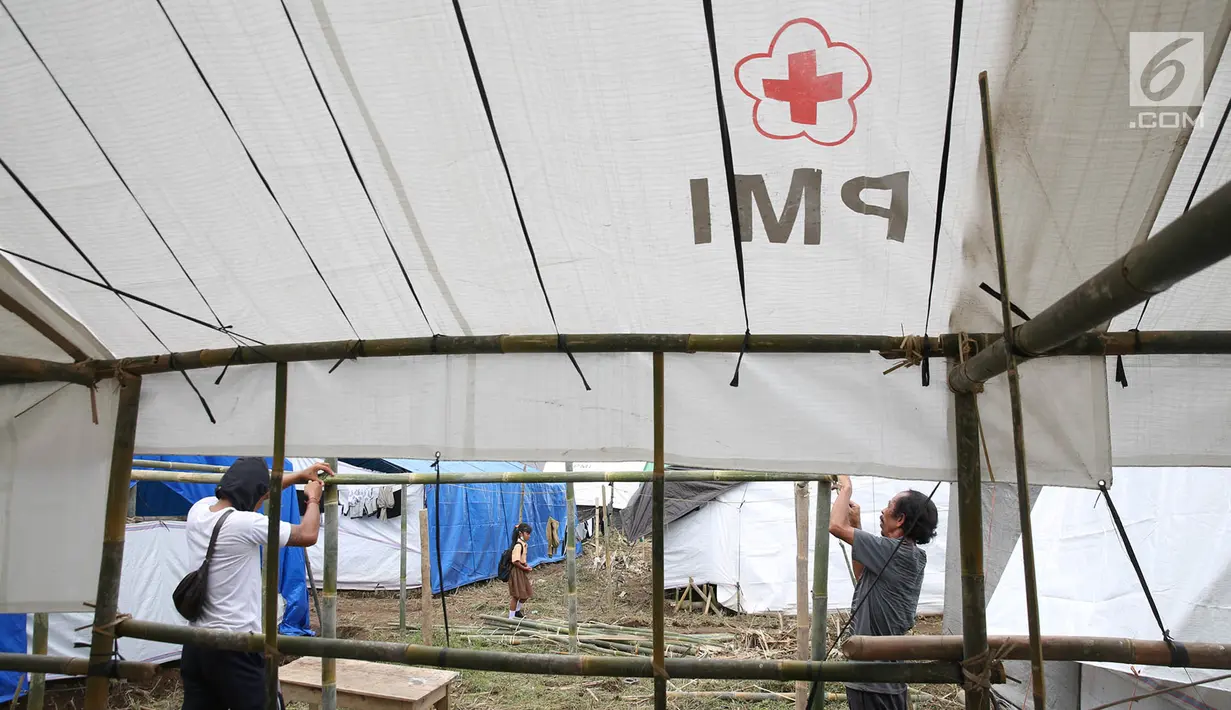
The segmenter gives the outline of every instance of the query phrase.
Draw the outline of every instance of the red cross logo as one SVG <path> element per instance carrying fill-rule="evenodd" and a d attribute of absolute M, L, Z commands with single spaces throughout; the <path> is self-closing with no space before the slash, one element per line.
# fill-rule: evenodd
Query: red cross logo
<path fill-rule="evenodd" d="M 851 44 L 833 41 L 824 27 L 813 19 L 801 18 L 786 22 L 769 43 L 768 51 L 750 54 L 735 65 L 735 78 L 743 93 L 753 99 L 752 120 L 757 131 L 767 138 L 785 140 L 803 137 L 821 146 L 836 146 L 850 139 L 857 126 L 856 100 L 871 86 L 872 70 L 866 58 Z"/>
<path fill-rule="evenodd" d="M 816 50 L 801 51 L 788 54 L 789 79 L 763 79 L 764 92 L 767 98 L 788 103 L 790 107 L 790 117 L 793 122 L 801 124 L 817 125 L 817 105 L 823 102 L 836 100 L 842 98 L 842 73 L 838 72 L 821 75 L 817 74 Z"/>

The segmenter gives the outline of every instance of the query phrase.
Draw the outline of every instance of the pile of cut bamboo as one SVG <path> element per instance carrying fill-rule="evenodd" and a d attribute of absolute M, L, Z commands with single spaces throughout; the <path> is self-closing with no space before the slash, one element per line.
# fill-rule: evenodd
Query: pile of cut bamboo
<path fill-rule="evenodd" d="M 466 631 L 465 639 L 516 645 L 534 642 L 567 647 L 569 640 L 569 626 L 567 621 L 550 619 L 531 620 L 515 619 L 492 615 L 480 615 L 484 626 Z M 625 656 L 653 656 L 653 633 L 651 628 L 624 627 L 597 622 L 584 622 L 577 625 L 577 645 L 595 654 Z M 689 634 L 668 631 L 664 634 L 667 657 L 706 656 L 725 650 L 724 645 L 736 641 L 736 635 L 727 633 Z"/>

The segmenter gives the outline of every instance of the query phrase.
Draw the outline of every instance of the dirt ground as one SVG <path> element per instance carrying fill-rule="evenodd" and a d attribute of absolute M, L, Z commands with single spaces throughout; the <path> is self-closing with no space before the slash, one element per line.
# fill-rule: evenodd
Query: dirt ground
<path fill-rule="evenodd" d="M 462 670 L 451 689 L 452 707 L 458 710 L 492 710 L 498 708 L 521 708 L 529 710 L 574 710 L 598 708 L 651 708 L 653 683 L 650 679 L 529 676 Z M 634 546 L 613 542 L 612 599 L 607 601 L 608 576 L 590 541 L 586 543 L 584 555 L 578 559 L 579 621 L 593 620 L 630 627 L 651 626 L 650 543 L 646 541 Z M 735 634 L 737 639 L 714 657 L 789 659 L 795 656 L 795 618 L 789 615 L 703 615 L 698 611 L 674 609 L 675 601 L 667 600 L 666 624 L 669 631 Z M 338 606 L 338 636 L 345 638 L 420 643 L 420 592 L 415 590 L 407 596 L 407 632 L 398 631 L 399 605 L 397 590 L 390 592 L 340 592 Z M 472 585 L 447 594 L 446 603 L 451 630 L 482 625 L 479 614 L 506 614 L 508 601 L 506 584 L 495 581 Z M 117 683 L 113 687 L 110 707 L 134 710 L 173 710 L 183 701 L 177 672 L 172 671 L 148 684 Z M 532 574 L 536 593 L 525 609 L 528 619 L 567 619 L 565 564 L 539 566 Z M 793 693 L 795 683 L 767 681 L 671 680 L 668 691 L 725 691 Z M 671 697 L 668 704 L 676 710 L 794 707 L 789 698 L 763 702 Z M 951 710 L 962 706 L 957 686 L 911 686 L 923 695 L 912 698 L 915 710 Z M 57 710 L 82 709 L 83 678 L 48 684 L 47 704 Z M 536 645 L 510 646 L 487 640 L 454 639 L 452 646 L 515 652 L 559 653 L 556 647 Z M 847 707 L 840 684 L 827 684 L 828 708 L 843 710 Z M 939 634 L 939 617 L 921 617 L 913 633 Z M 435 644 L 444 643 L 440 599 L 434 598 Z M 846 619 L 846 614 L 830 614 L 830 640 Z M 320 630 L 313 611 L 313 629 Z M 24 700 L 16 707 L 25 710 Z"/>

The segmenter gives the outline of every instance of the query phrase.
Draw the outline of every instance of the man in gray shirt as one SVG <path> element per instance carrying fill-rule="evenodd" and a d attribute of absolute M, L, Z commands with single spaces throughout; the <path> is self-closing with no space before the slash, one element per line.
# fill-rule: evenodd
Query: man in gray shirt
<path fill-rule="evenodd" d="M 852 488 L 849 476 L 839 476 L 838 492 L 831 509 L 830 533 L 851 545 L 856 582 L 852 606 L 852 632 L 857 635 L 885 636 L 905 634 L 913 627 L 926 563 L 926 553 L 918 547 L 934 538 L 938 522 L 937 509 L 928 496 L 912 489 L 894 495 L 880 515 L 880 536 L 861 530 L 858 505 L 851 502 Z M 906 710 L 908 690 L 904 683 L 845 683 L 850 710 Z"/>

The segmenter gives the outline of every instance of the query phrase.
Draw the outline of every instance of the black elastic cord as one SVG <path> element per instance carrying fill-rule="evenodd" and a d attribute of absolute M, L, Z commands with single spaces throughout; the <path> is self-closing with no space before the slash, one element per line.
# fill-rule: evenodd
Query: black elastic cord
<path fill-rule="evenodd" d="M 1115 527 L 1137 576 L 1163 638 L 1170 651 L 1172 666 L 1186 668 L 1190 663 L 1187 651 L 1184 646 L 1172 638 L 1169 631 L 1165 626 L 1158 608 L 1143 573 L 1131 542 L 1112 499 L 1105 481 L 1098 481 L 1098 487 L 1108 505 Z"/>
<path fill-rule="evenodd" d="M 1000 292 L 996 290 L 991 286 L 985 282 L 981 282 L 979 288 L 986 293 L 990 295 L 999 303 L 1002 299 Z M 1010 301 L 1010 311 L 1026 322 L 1032 319 L 1019 307 Z"/>
<path fill-rule="evenodd" d="M 32 257 L 0 247 L 0 253 L 22 260 L 79 281 L 110 292 L 123 299 L 128 299 L 212 330 L 225 333 L 261 345 L 266 343 L 233 331 L 230 326 L 220 327 L 120 289 L 116 288 L 108 283 L 101 282 L 90 279 Z M 53 223 L 57 228 L 59 223 Z M 1 166 L 4 160 L 0 159 Z"/>
<path fill-rule="evenodd" d="M 943 216 L 943 211 L 946 188 L 952 129 L 953 110 L 959 61 L 963 6 L 963 0 L 955 0 L 950 68 L 950 78 L 945 129 L 940 166 L 933 248 L 930 270 L 928 297 L 923 339 L 925 352 L 921 366 L 922 385 L 926 387 L 930 385 L 930 358 L 927 353 L 930 317 Z"/>
<path fill-rule="evenodd" d="M 315 261 L 263 173 L 212 86 L 166 10 L 162 0 L 156 0 L 175 35 L 185 52 L 199 77 L 213 98 L 223 117 L 228 124 L 256 173 L 283 217 L 321 281 L 356 337 L 359 336 L 352 322 Z"/>
<path fill-rule="evenodd" d="M 405 282 L 413 297 L 430 332 L 434 331 L 401 258 L 393 243 L 386 226 L 378 211 L 348 143 L 342 131 L 316 73 L 307 54 L 302 40 L 297 30 L 286 2 L 282 0 L 281 4 L 314 83 L 327 110 L 356 177 L 382 230 L 387 243 L 395 258 Z"/>
<path fill-rule="evenodd" d="M 732 227 L 737 271 L 746 330 L 744 345 L 741 350 L 730 386 L 738 388 L 739 378 L 739 370 L 743 356 L 746 351 L 750 326 L 746 294 L 746 281 L 737 193 L 729 128 L 722 91 L 722 72 L 718 58 L 712 0 L 702 0 L 705 18 L 716 100 L 716 108 L 719 126 Z"/>
<path fill-rule="evenodd" d="M 435 460 L 432 466 L 436 472 L 435 526 L 436 556 L 438 576 L 441 586 L 440 598 L 442 610 L 442 615 L 446 637 L 446 647 L 451 646 L 449 625 L 447 613 L 446 592 L 446 586 L 441 556 L 441 542 L 440 538 L 442 523 L 440 516 L 440 502 L 442 491 L 440 480 L 440 452 L 436 451 Z M 430 579 L 427 584 L 430 592 Z"/>
<path fill-rule="evenodd" d="M 819 661 L 825 661 L 840 642 L 843 636 L 849 629 L 854 622 L 857 613 L 867 601 L 876 586 L 884 576 L 884 571 L 888 568 L 889 564 L 907 539 L 905 531 L 911 527 L 904 527 L 904 535 L 900 538 L 879 572 L 858 604 L 853 607 L 847 621 L 836 636 L 833 643 Z M 812 707 L 818 687 L 824 684 L 822 679 L 812 680 L 807 702 L 804 707 Z M 927 497 L 930 502 L 942 482 L 938 481 Z M 854 548 L 852 544 L 852 560 L 854 555 Z"/>
<path fill-rule="evenodd" d="M 199 296 L 224 333 L 238 344 L 213 308 L 154 222 L 88 124 L 36 48 L 5 3 L 0 0 L 0 4 L 30 49 L 92 140 L 117 178 L 126 190 L 166 249 Z"/>
<path fill-rule="evenodd" d="M 332 374 L 345 360 L 354 360 L 365 355 L 364 348 L 364 342 L 361 338 L 360 340 L 350 342 L 347 348 L 347 354 L 341 358 L 329 369 L 327 374 Z"/>
<path fill-rule="evenodd" d="M 557 349 L 565 353 L 581 378 L 586 391 L 590 391 L 591 387 L 585 377 L 575 357 L 567 345 L 566 335 L 557 333 Z"/>
<path fill-rule="evenodd" d="M 169 365 L 171 369 L 179 372 L 197 396 L 209 419 L 212 424 L 217 424 L 216 420 L 206 400 L 200 391 L 184 369 L 177 366 L 175 360 L 176 356 L 173 352 L 169 354 Z"/>
<path fill-rule="evenodd" d="M 240 353 L 240 347 L 237 346 L 229 357 L 227 362 L 226 362 L 222 371 L 218 377 L 214 382 L 215 386 L 219 385 L 230 367 L 237 359 Z"/>
<path fill-rule="evenodd" d="M 473 46 L 459 1 L 453 0 L 453 6 L 479 95 L 487 118 L 493 141 L 502 164 L 518 220 L 555 332 L 560 333 L 554 312 L 537 259 L 516 191 L 510 168 L 498 133 L 490 103 L 477 61 Z M 567 353 L 571 362 L 581 378 L 586 389 L 591 390 L 578 363 L 571 353 Z"/>
<path fill-rule="evenodd" d="M 1128 382 L 1124 365 L 1122 355 L 1116 355 L 1115 381 L 1124 388 L 1128 386 Z M 1136 327 L 1128 332 L 1134 333 L 1134 343 L 1135 345 L 1134 352 L 1140 352 L 1141 347 L 1140 332 Z"/>

